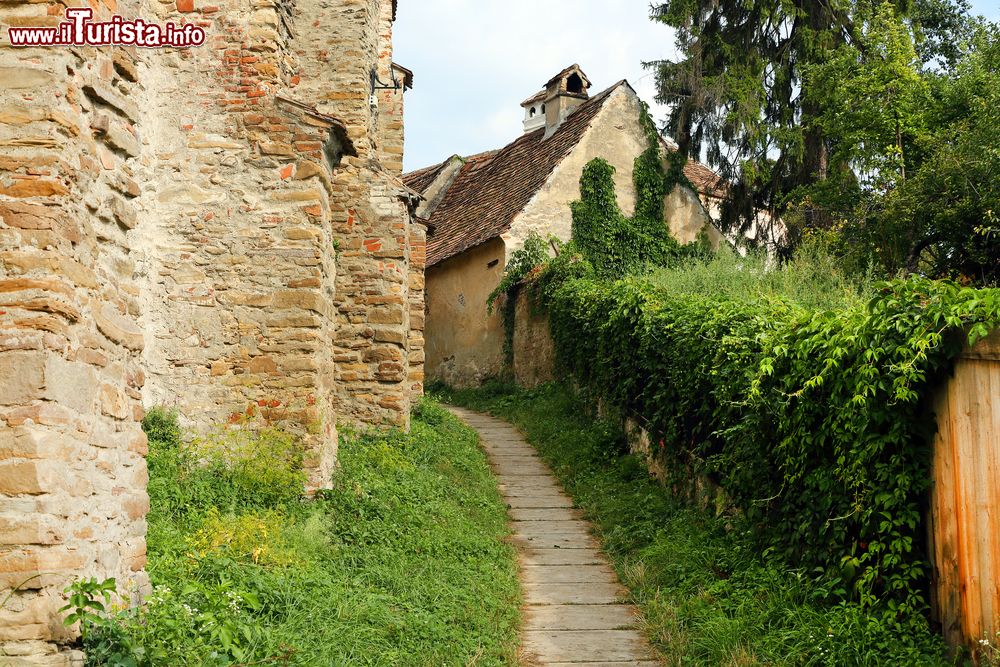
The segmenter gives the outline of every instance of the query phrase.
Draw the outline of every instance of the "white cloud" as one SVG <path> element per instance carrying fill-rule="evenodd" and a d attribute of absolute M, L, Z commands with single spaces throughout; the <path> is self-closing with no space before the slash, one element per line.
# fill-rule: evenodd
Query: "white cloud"
<path fill-rule="evenodd" d="M 649 20 L 647 1 L 641 0 L 403 0 L 394 32 L 395 60 L 415 71 L 416 88 L 407 94 L 406 127 L 406 169 L 420 168 L 456 153 L 468 154 L 499 147 L 517 137 L 521 130 L 520 101 L 539 90 L 547 79 L 570 63 L 578 62 L 594 83 L 594 93 L 626 77 L 649 103 L 655 92 L 653 79 L 641 66 L 642 61 L 670 57 L 674 52 L 672 31 Z"/>

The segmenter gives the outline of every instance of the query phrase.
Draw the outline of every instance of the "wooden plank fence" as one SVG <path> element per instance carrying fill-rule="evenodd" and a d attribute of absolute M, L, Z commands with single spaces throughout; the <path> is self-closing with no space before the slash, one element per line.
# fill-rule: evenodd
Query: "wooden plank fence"
<path fill-rule="evenodd" d="M 949 643 L 973 645 L 986 638 L 996 647 L 1000 628 L 1000 334 L 999 330 L 971 349 L 967 349 L 957 361 L 953 378 L 937 399 L 936 412 L 938 427 L 935 443 L 932 486 L 928 519 L 932 562 L 932 600 L 934 612 Z"/>

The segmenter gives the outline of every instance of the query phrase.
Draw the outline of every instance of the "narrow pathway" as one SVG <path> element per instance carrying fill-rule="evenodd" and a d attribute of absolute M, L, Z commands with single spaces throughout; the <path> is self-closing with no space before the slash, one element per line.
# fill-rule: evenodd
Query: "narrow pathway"
<path fill-rule="evenodd" d="M 453 413 L 479 432 L 509 510 L 515 539 L 519 549 L 522 587 L 525 601 L 522 646 L 522 664 L 544 666 L 654 667 L 659 664 L 647 641 L 636 629 L 637 609 L 619 602 L 625 593 L 591 533 L 589 523 L 582 519 L 550 470 L 516 429 L 507 422 L 461 408 L 450 408 Z"/>

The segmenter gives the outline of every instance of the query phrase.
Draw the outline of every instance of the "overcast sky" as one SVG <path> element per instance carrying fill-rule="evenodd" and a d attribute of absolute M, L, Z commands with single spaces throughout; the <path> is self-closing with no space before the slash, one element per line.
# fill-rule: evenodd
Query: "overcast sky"
<path fill-rule="evenodd" d="M 650 0 L 404 0 L 400 2 L 394 34 L 394 61 L 415 71 L 415 89 L 407 93 L 405 167 L 407 171 L 434 164 L 454 154 L 467 155 L 504 146 L 520 134 L 523 115 L 520 102 L 536 92 L 553 75 L 570 64 L 579 63 L 593 83 L 592 94 L 627 78 L 647 102 L 651 102 L 655 92 L 653 77 L 642 67 L 642 62 L 675 56 L 672 31 L 648 19 Z M 976 11 L 1000 21 L 999 0 L 972 0 Z M 653 107 L 654 117 L 662 121 L 663 110 Z"/>

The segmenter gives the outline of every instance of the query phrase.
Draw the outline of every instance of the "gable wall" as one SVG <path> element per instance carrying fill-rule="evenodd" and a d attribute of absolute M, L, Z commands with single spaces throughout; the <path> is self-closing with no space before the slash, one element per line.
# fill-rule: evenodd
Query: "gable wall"
<path fill-rule="evenodd" d="M 641 100 L 626 86 L 621 85 L 612 93 L 577 146 L 557 167 L 546 183 L 513 222 L 509 231 L 503 235 L 509 253 L 521 248 L 530 232 L 538 232 L 543 238 L 552 233 L 565 242 L 571 237 L 572 216 L 570 204 L 580 198 L 579 182 L 585 165 L 595 158 L 603 158 L 615 168 L 615 183 L 619 206 L 626 216 L 634 215 L 635 195 L 633 184 L 634 161 L 647 147 L 646 135 L 640 123 Z M 665 197 L 665 215 L 675 237 L 682 242 L 692 241 L 703 226 L 711 223 L 695 192 L 679 187 Z"/>

